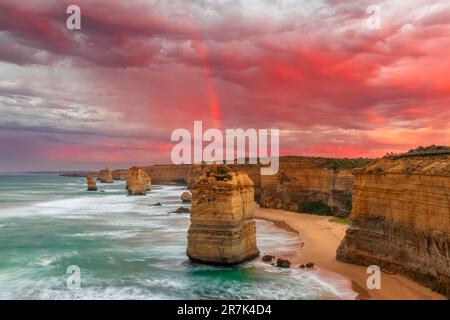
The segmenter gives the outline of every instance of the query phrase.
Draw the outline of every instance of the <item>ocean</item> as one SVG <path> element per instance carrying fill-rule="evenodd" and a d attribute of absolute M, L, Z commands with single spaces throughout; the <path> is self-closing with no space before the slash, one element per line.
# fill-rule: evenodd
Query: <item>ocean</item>
<path fill-rule="evenodd" d="M 190 207 L 180 201 L 180 195 L 186 189 L 179 186 L 153 185 L 147 196 L 127 196 L 123 180 L 111 184 L 99 184 L 100 192 L 86 192 L 86 178 L 75 178 L 44 174 L 25 174 L 21 175 L 0 175 L 0 299 L 355 299 L 356 293 L 351 290 L 347 279 L 336 277 L 323 277 L 319 271 L 307 271 L 295 268 L 280 269 L 262 262 L 258 259 L 235 267 L 217 267 L 191 263 L 186 256 L 187 232 L 189 225 L 189 214 L 171 213 L 181 206 Z M 291 253 L 298 249 L 300 239 L 296 234 L 285 231 L 266 221 L 257 220 L 257 244 L 262 254 Z M 80 286 L 68 286 L 69 272 L 75 266 L 79 271 Z"/>

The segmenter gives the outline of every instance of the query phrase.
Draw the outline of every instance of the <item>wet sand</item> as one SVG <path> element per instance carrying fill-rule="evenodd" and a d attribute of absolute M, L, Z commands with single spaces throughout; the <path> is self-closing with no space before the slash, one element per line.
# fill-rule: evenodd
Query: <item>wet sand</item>
<path fill-rule="evenodd" d="M 295 256 L 285 257 L 291 259 L 295 266 L 309 262 L 313 262 L 316 268 L 321 272 L 334 272 L 350 280 L 354 291 L 358 293 L 358 299 L 374 299 L 383 300 L 406 299 L 445 299 L 445 297 L 402 276 L 389 274 L 383 272 L 381 278 L 381 289 L 368 290 L 366 284 L 367 279 L 370 275 L 366 273 L 366 268 L 341 262 L 336 260 L 336 250 L 344 236 L 348 225 L 332 222 L 330 217 L 326 217 L 292 212 L 274 209 L 265 209 L 257 207 L 256 212 L 256 218 L 270 221 L 280 227 L 289 231 L 298 233 L 301 238 L 304 242 L 303 246 L 299 248 L 299 254 Z"/>

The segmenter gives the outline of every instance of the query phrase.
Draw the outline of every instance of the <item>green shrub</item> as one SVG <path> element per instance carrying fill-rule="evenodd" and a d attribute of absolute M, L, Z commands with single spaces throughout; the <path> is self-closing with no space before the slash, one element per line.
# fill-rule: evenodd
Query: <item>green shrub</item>
<path fill-rule="evenodd" d="M 332 222 L 341 224 L 350 225 L 351 225 L 352 221 L 347 218 L 334 217 L 329 220 Z"/>
<path fill-rule="evenodd" d="M 216 170 L 216 180 L 221 181 L 225 181 L 233 179 L 231 178 L 233 177 L 229 174 L 229 170 L 227 168 L 223 167 L 218 167 Z"/>
<path fill-rule="evenodd" d="M 333 215 L 333 212 L 331 208 L 321 201 L 315 201 L 311 202 L 303 202 L 298 204 L 298 207 L 297 212 L 302 213 L 308 213 L 320 215 Z"/>

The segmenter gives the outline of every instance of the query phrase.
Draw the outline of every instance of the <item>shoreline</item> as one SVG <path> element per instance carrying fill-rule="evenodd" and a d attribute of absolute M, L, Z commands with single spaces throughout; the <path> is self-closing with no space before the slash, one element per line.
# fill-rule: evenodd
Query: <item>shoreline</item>
<path fill-rule="evenodd" d="M 294 256 L 287 256 L 279 255 L 283 258 L 289 258 L 294 265 L 305 264 L 309 262 L 313 262 L 320 272 L 337 274 L 349 280 L 352 288 L 358 295 L 357 299 L 364 300 L 401 300 L 405 299 L 410 300 L 447 300 L 444 296 L 434 292 L 430 289 L 423 286 L 403 276 L 381 272 L 381 289 L 368 290 L 366 287 L 366 282 L 369 275 L 364 267 L 346 263 L 336 260 L 336 250 L 345 235 L 348 225 L 328 221 L 333 217 L 297 213 L 284 210 L 260 208 L 256 205 L 256 211 L 255 218 L 272 222 L 278 227 L 290 232 L 298 234 L 304 243 L 299 249 L 298 254 Z M 278 255 L 274 252 L 269 254 Z"/>

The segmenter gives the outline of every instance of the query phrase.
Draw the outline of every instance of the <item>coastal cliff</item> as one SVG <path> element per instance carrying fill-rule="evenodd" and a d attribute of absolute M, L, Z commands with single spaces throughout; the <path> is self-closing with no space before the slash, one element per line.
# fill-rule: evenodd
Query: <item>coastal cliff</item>
<path fill-rule="evenodd" d="M 97 176 L 97 180 L 98 180 L 103 183 L 113 183 L 113 178 L 111 170 L 108 168 L 105 169 L 100 171 Z"/>
<path fill-rule="evenodd" d="M 277 175 L 271 176 L 261 176 L 261 192 L 260 203 L 261 207 L 272 208 L 308 213 L 314 213 L 332 215 L 344 217 L 348 216 L 351 210 L 353 177 L 352 173 L 355 168 L 365 165 L 372 161 L 365 159 L 335 159 L 319 158 L 297 157 L 282 157 L 280 160 L 280 168 Z"/>
<path fill-rule="evenodd" d="M 129 172 L 129 170 L 124 169 L 120 169 L 118 170 L 113 170 L 112 173 L 113 180 L 126 180 L 128 176 Z"/>
<path fill-rule="evenodd" d="M 152 184 L 180 184 L 187 185 L 191 179 L 196 178 L 201 175 L 201 165 L 180 164 L 182 165 L 156 165 L 144 167 L 143 168 L 150 177 L 152 177 Z"/>
<path fill-rule="evenodd" d="M 183 164 L 181 165 L 156 165 L 145 167 L 143 167 L 147 174 L 152 177 L 152 184 L 180 184 L 187 185 L 189 189 L 192 187 L 196 180 L 210 165 L 203 166 L 200 164 Z M 255 199 L 258 200 L 260 195 L 261 182 L 260 167 L 259 165 L 243 164 L 231 164 L 227 166 L 234 170 L 246 172 L 254 184 Z"/>
<path fill-rule="evenodd" d="M 253 183 L 245 172 L 234 171 L 226 166 L 211 166 L 196 181 L 192 188 L 191 224 L 188 233 L 188 240 L 187 255 L 193 261 L 213 264 L 230 265 L 238 264 L 258 256 L 259 252 L 256 246 L 256 225 L 253 219 L 255 212 Z"/>
<path fill-rule="evenodd" d="M 450 155 L 428 155 L 415 152 L 409 155 L 383 158 L 376 162 L 354 172 L 353 201 L 353 210 L 349 218 L 354 222 L 347 231 L 346 236 L 337 251 L 337 260 L 367 266 L 374 264 L 380 266 L 382 270 L 405 275 L 434 290 L 450 298 Z"/>

